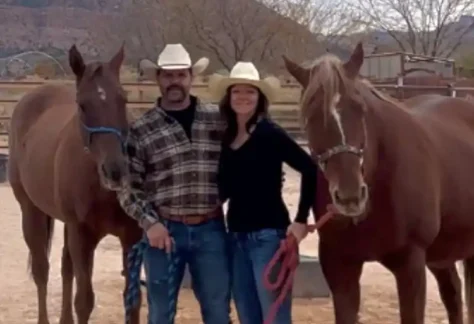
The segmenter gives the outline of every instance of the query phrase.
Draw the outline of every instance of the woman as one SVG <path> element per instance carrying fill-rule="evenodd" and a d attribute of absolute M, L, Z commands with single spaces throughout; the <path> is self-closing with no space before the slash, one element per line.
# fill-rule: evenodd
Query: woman
<path fill-rule="evenodd" d="M 316 186 L 316 167 L 309 155 L 281 128 L 271 121 L 267 116 L 269 102 L 274 98 L 279 84 L 278 80 L 271 78 L 260 80 L 259 74 L 254 65 L 248 62 L 238 62 L 233 68 L 229 77 L 213 76 L 210 82 L 210 89 L 216 98 L 221 100 L 220 109 L 227 122 L 220 162 L 219 183 L 222 201 L 229 199 L 227 222 L 232 242 L 233 278 L 232 289 L 240 324 L 262 324 L 272 303 L 276 300 L 279 292 L 268 292 L 263 285 L 263 270 L 279 247 L 281 241 L 289 234 L 294 235 L 299 243 L 307 234 L 307 219 L 315 196 Z M 282 198 L 282 170 L 283 162 L 302 174 L 301 193 L 298 210 L 294 223 L 290 222 L 289 213 Z M 291 293 L 282 305 L 275 319 L 276 324 L 291 324 Z"/>

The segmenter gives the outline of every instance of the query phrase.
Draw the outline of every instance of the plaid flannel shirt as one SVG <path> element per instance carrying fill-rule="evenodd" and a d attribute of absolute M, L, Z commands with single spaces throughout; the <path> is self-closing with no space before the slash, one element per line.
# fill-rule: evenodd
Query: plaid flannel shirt
<path fill-rule="evenodd" d="M 220 114 L 216 105 L 205 104 L 197 100 L 195 116 L 192 126 L 190 141 L 181 125 L 171 117 L 161 108 L 157 106 L 146 113 L 131 124 L 127 144 L 127 161 L 129 166 L 130 182 L 117 194 L 122 207 L 128 215 L 137 220 L 142 228 L 147 229 L 159 220 L 159 207 L 165 207 L 174 215 L 204 215 L 214 210 L 220 205 L 217 182 L 218 161 L 220 156 L 222 135 L 225 129 L 225 123 Z"/>

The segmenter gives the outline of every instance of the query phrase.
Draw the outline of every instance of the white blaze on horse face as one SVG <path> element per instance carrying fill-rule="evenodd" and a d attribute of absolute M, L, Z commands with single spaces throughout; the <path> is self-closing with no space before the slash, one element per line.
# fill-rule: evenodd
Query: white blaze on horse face
<path fill-rule="evenodd" d="M 338 209 L 341 214 L 348 217 L 352 217 L 355 224 L 359 220 L 356 218 L 362 215 L 365 210 L 368 201 L 367 186 L 364 181 L 362 174 L 360 174 L 361 192 L 364 192 L 359 198 L 357 202 L 352 202 L 348 204 L 342 203 L 338 194 L 339 188 L 340 190 L 338 183 L 334 182 L 329 182 L 329 189 L 334 206 Z M 341 138 L 341 145 L 347 145 L 347 140 L 346 135 L 343 128 L 341 115 L 338 109 L 338 105 L 341 97 L 338 92 L 333 98 L 331 103 L 330 112 L 335 121 L 339 131 Z M 362 156 L 359 160 L 361 165 L 363 164 L 363 159 Z"/>
<path fill-rule="evenodd" d="M 333 117 L 336 123 L 339 130 L 339 132 L 341 136 L 342 145 L 346 145 L 346 138 L 342 124 L 341 116 L 337 108 L 337 106 L 339 102 L 341 97 L 339 93 L 338 93 L 333 97 L 331 105 L 331 114 Z"/>
<path fill-rule="evenodd" d="M 104 89 L 100 86 L 98 86 L 97 89 L 97 91 L 99 94 L 100 99 L 104 101 L 106 100 L 106 93 Z"/>

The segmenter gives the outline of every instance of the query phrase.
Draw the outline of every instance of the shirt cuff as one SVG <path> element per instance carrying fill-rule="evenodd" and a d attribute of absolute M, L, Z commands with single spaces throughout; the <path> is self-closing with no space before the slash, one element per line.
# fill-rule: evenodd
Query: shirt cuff
<path fill-rule="evenodd" d="M 306 213 L 298 213 L 295 218 L 294 221 L 299 223 L 306 224 L 307 224 L 308 219 L 309 215 L 309 213 L 305 214 Z"/>
<path fill-rule="evenodd" d="M 146 231 L 154 225 L 159 222 L 159 220 L 149 215 L 145 215 L 142 220 L 140 224 L 140 227 L 145 231 Z"/>

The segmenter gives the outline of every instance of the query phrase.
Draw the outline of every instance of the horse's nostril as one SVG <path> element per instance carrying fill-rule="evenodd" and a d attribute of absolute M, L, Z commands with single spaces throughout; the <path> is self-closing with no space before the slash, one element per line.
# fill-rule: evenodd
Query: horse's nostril
<path fill-rule="evenodd" d="M 121 178 L 122 174 L 120 167 L 116 164 L 110 164 L 108 165 L 104 163 L 101 167 L 103 174 L 105 177 L 115 182 L 119 182 Z"/>
<path fill-rule="evenodd" d="M 118 182 L 119 181 L 121 177 L 121 173 L 119 169 L 113 169 L 111 173 L 111 178 L 114 182 Z"/>

